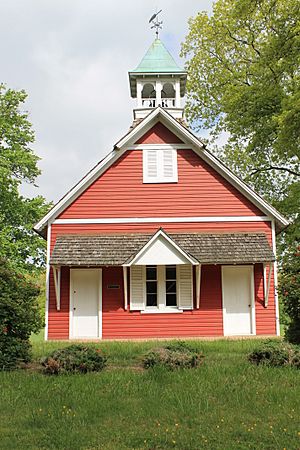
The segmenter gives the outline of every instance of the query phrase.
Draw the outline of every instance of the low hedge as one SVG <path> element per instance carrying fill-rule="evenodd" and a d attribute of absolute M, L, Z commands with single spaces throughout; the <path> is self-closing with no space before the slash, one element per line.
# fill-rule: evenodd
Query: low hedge
<path fill-rule="evenodd" d="M 56 350 L 45 358 L 43 358 L 41 362 L 44 368 L 43 371 L 46 374 L 54 375 L 66 373 L 85 373 L 95 371 L 102 371 L 106 364 L 107 358 L 102 354 L 101 349 L 81 344 L 74 344 L 59 350 Z"/>
<path fill-rule="evenodd" d="M 169 370 L 174 370 L 182 368 L 194 368 L 200 365 L 203 360 L 203 354 L 189 346 L 188 344 L 182 341 L 178 341 L 162 347 L 153 349 L 144 355 L 143 362 L 144 368 L 148 369 L 153 367 L 158 366 L 164 367 Z"/>
<path fill-rule="evenodd" d="M 249 357 L 249 361 L 257 365 L 261 365 L 260 364 L 274 367 L 287 366 L 294 367 L 300 369 L 300 347 L 290 344 L 286 342 L 281 342 L 267 341 L 250 353 Z"/>

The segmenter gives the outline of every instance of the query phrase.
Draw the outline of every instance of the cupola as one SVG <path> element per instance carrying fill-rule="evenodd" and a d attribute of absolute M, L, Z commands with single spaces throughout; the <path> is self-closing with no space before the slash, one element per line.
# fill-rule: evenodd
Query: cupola
<path fill-rule="evenodd" d="M 144 118 L 153 109 L 159 106 L 167 110 L 174 118 L 182 118 L 183 114 L 182 99 L 185 94 L 186 80 L 187 75 L 186 71 L 179 67 L 160 39 L 156 38 L 148 50 L 137 68 L 129 73 L 131 97 L 137 99 L 136 107 L 133 111 L 134 119 Z"/>

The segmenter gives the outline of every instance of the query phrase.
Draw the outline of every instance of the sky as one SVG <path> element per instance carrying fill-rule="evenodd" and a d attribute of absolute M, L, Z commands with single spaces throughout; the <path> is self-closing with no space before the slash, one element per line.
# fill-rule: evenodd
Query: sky
<path fill-rule="evenodd" d="M 128 131 L 133 119 L 132 112 L 135 102 L 130 98 L 128 72 L 136 67 L 153 41 L 155 36 L 148 23 L 150 17 L 157 9 L 162 9 L 163 28 L 160 37 L 180 66 L 185 64 L 179 57 L 180 47 L 188 31 L 188 19 L 203 10 L 211 12 L 212 0 L 125 0 L 121 1 L 77 0 L 0 0 L 0 81 L 13 89 L 24 89 L 29 94 L 24 109 L 29 112 L 29 118 L 35 132 L 36 140 L 32 147 L 40 158 L 39 167 L 43 173 L 37 179 L 37 187 L 22 186 L 22 194 L 28 196 L 42 195 L 49 201 L 57 201 L 102 158 L 112 150 L 114 143 Z"/>

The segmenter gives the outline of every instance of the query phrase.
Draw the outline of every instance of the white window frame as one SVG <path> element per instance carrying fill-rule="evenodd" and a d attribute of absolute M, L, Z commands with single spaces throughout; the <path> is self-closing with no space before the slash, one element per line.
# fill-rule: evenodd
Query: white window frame
<path fill-rule="evenodd" d="M 148 148 L 143 150 L 143 183 L 178 183 L 178 174 L 177 153 L 177 149 L 172 147 L 170 148 L 163 148 L 159 149 L 155 148 Z M 172 157 L 173 177 L 164 177 L 164 151 L 171 151 Z M 152 177 L 148 176 L 148 164 L 147 166 L 148 158 L 148 152 L 156 152 L 157 173 L 156 177 Z"/>
<path fill-rule="evenodd" d="M 145 305 L 145 309 L 140 311 L 142 314 L 149 313 L 182 313 L 184 309 L 180 309 L 178 305 L 179 303 L 179 281 L 177 265 L 171 265 L 169 266 L 175 266 L 176 272 L 176 306 L 166 306 L 166 265 L 156 265 L 157 271 L 157 306 L 147 306 L 146 281 L 146 265 L 145 268 L 144 287 Z"/>

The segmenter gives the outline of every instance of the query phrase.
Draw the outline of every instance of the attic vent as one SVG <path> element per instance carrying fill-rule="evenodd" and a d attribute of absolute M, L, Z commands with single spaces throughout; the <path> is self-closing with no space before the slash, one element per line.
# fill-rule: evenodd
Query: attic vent
<path fill-rule="evenodd" d="M 147 149 L 143 151 L 143 183 L 163 183 L 176 182 L 178 181 L 177 166 L 177 153 L 176 149 L 170 148 L 166 149 Z"/>

